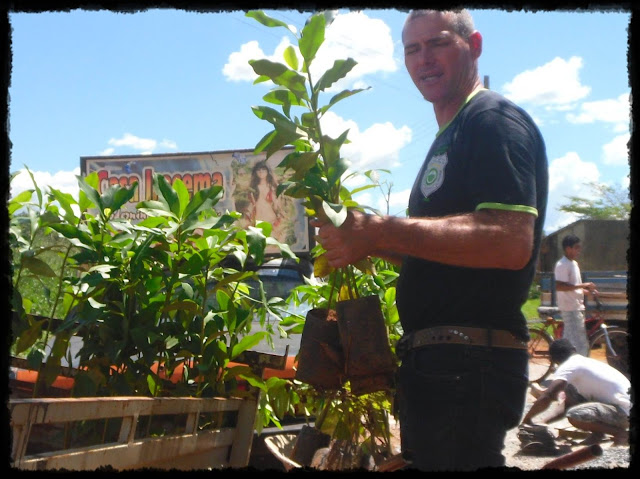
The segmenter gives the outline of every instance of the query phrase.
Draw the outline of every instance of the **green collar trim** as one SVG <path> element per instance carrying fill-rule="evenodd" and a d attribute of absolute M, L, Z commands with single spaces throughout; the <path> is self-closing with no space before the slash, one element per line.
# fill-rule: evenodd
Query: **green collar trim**
<path fill-rule="evenodd" d="M 468 96 L 459 108 L 453 118 L 439 129 L 439 130 L 436 134 L 436 138 L 452 123 L 460 112 L 476 94 L 484 90 L 488 89 L 483 87 L 478 87 L 468 95 Z"/>

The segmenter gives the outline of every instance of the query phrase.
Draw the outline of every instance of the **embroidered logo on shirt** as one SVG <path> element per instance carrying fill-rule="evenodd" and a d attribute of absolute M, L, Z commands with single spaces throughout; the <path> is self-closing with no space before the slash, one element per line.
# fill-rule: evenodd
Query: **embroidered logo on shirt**
<path fill-rule="evenodd" d="M 448 161 L 447 153 L 443 153 L 432 157 L 429 162 L 422 177 L 420 185 L 421 191 L 425 198 L 427 197 L 439 189 L 444 180 L 444 170 Z"/>

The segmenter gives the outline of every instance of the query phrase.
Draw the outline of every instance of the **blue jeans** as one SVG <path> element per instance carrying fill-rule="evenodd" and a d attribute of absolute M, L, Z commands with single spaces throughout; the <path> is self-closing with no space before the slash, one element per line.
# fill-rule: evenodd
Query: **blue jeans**
<path fill-rule="evenodd" d="M 404 359 L 398 371 L 397 396 L 403 453 L 412 461 L 411 468 L 427 471 L 467 471 L 490 467 L 501 467 L 506 464 L 502 451 L 507 431 L 520 423 L 524 411 L 528 384 L 528 356 L 526 350 L 445 344 L 438 344 L 411 351 Z"/>

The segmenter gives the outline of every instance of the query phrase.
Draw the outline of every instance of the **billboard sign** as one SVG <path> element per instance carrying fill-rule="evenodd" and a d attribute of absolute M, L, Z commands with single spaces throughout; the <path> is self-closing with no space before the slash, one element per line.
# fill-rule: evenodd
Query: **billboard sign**
<path fill-rule="evenodd" d="M 138 202 L 158 198 L 153 189 L 153 177 L 157 174 L 163 174 L 170 184 L 178 178 L 182 180 L 191 195 L 202 189 L 215 185 L 223 186 L 223 197 L 215 206 L 218 215 L 228 211 L 242 212 L 241 226 L 246 227 L 252 225 L 257 221 L 266 221 L 272 224 L 272 236 L 282 243 L 287 243 L 296 254 L 309 253 L 311 246 L 308 219 L 305 215 L 301 201 L 283 195 L 276 197 L 276 186 L 285 179 L 284 170 L 278 166 L 282 160 L 293 149 L 285 147 L 267 159 L 265 153 L 254 155 L 252 150 L 236 150 L 190 153 L 119 156 L 95 156 L 81 157 L 81 172 L 84 177 L 94 172 L 98 175 L 100 194 L 111 185 L 118 184 L 129 187 L 137 181 L 138 185 L 135 196 L 113 216 L 136 223 L 146 218 L 145 214 L 135 209 Z M 269 247 L 267 253 L 278 253 L 278 248 Z"/>

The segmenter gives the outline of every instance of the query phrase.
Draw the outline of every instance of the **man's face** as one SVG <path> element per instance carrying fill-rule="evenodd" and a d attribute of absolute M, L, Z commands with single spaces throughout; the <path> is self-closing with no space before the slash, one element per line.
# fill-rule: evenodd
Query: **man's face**
<path fill-rule="evenodd" d="M 580 243 L 578 243 L 574 245 L 575 246 L 565 248 L 565 254 L 568 259 L 572 260 L 576 260 L 580 254 L 581 252 L 581 247 Z"/>
<path fill-rule="evenodd" d="M 477 76 L 475 61 L 481 53 L 481 36 L 476 32 L 467 39 L 461 37 L 452 31 L 446 17 L 438 13 L 433 13 L 414 18 L 406 24 L 403 37 L 406 68 L 416 86 L 426 100 L 437 106 L 446 106 L 449 102 L 458 103 L 470 93 L 469 87 L 474 85 Z"/>

